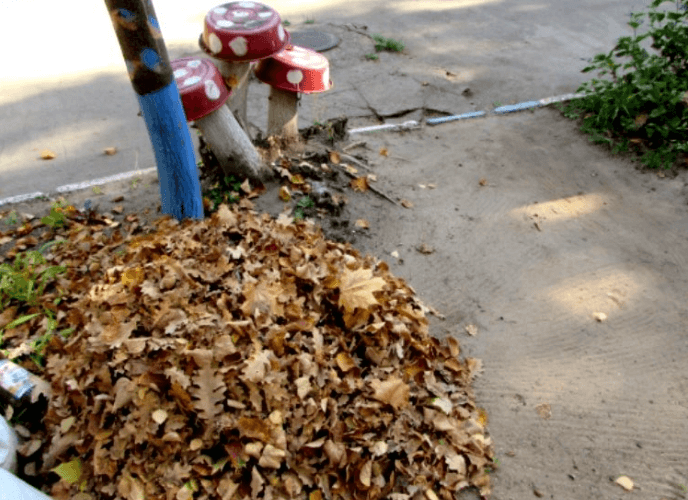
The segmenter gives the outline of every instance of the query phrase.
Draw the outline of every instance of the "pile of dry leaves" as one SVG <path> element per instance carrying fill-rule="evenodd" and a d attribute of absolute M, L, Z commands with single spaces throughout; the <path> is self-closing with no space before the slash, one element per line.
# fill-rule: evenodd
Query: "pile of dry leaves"
<path fill-rule="evenodd" d="M 50 260 L 69 267 L 68 274 L 57 283 L 67 293 L 58 314 L 61 321 L 77 329 L 67 340 L 54 339 L 48 348 L 44 376 L 52 385 L 53 396 L 45 418 L 46 432 L 25 444 L 23 452 L 37 460 L 39 477 L 57 479 L 50 470 L 60 465 L 63 478 L 49 492 L 56 499 L 243 499 L 247 498 L 370 499 L 452 499 L 455 491 L 475 485 L 484 497 L 490 494 L 490 479 L 485 469 L 492 464 L 493 451 L 484 412 L 476 407 L 470 384 L 481 367 L 477 359 L 460 360 L 458 342 L 450 338 L 443 343 L 428 334 L 427 309 L 404 281 L 391 275 L 385 263 L 358 254 L 352 247 L 325 240 L 313 223 L 260 215 L 245 209 L 224 207 L 202 222 L 159 219 L 156 232 L 105 235 L 98 226 L 74 223 L 67 242 L 54 248 Z"/>

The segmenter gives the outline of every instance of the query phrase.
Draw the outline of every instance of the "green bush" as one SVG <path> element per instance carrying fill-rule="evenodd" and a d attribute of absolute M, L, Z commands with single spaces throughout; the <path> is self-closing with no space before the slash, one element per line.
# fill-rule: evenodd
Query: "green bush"
<path fill-rule="evenodd" d="M 629 24 L 634 30 L 634 35 L 619 38 L 616 45 L 609 53 L 596 55 L 582 72 L 599 71 L 599 76 L 609 75 L 610 79 L 594 79 L 584 84 L 576 91 L 587 95 L 560 108 L 568 118 L 578 118 L 583 115 L 582 131 L 590 135 L 591 142 L 608 144 L 614 153 L 628 150 L 630 145 L 642 155 L 641 162 L 650 168 L 671 168 L 679 154 L 688 152 L 687 134 L 688 124 L 688 112 L 681 98 L 688 89 L 688 28 L 686 24 L 688 3 L 684 0 L 676 2 L 676 11 L 660 12 L 656 8 L 669 0 L 654 0 L 646 12 L 632 13 Z M 644 17 L 649 18 L 650 27 L 647 33 L 637 36 L 635 30 L 644 22 Z M 639 43 L 651 37 L 656 54 L 649 54 Z"/>

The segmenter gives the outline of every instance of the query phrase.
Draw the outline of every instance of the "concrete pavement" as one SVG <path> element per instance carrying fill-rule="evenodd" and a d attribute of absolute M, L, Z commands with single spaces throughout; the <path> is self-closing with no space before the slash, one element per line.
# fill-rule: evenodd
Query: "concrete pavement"
<path fill-rule="evenodd" d="M 303 98 L 300 114 L 300 127 L 341 115 L 349 115 L 353 126 L 422 118 L 432 112 L 459 113 L 488 109 L 495 103 L 508 104 L 573 92 L 586 77 L 580 73 L 588 57 L 611 48 L 615 39 L 632 32 L 625 24 L 630 10 L 640 10 L 651 1 L 585 0 L 574 4 L 552 0 L 510 0 L 384 1 L 340 0 L 293 2 L 281 0 L 269 2 L 295 30 L 318 29 L 338 34 L 343 42 L 328 53 L 335 87 L 330 93 Z M 58 186 L 154 166 L 152 149 L 131 88 L 105 6 L 100 2 L 77 0 L 65 6 L 45 0 L 26 2 L 7 0 L 0 5 L 0 39 L 7 50 L 0 79 L 0 199 L 33 191 L 51 192 Z M 157 1 L 155 7 L 172 58 L 199 52 L 195 44 L 206 12 L 219 0 L 205 0 L 197 2 Z M 254 80 L 249 93 L 249 119 L 257 128 L 265 130 L 268 87 Z M 381 53 L 378 61 L 365 61 L 364 54 L 374 52 L 372 41 L 355 31 L 377 33 L 406 42 L 404 54 Z M 58 157 L 48 162 L 38 159 L 42 149 L 52 149 Z M 102 149 L 117 146 L 118 155 L 105 156 Z M 315 19 L 315 24 L 304 25 L 305 19 Z"/>

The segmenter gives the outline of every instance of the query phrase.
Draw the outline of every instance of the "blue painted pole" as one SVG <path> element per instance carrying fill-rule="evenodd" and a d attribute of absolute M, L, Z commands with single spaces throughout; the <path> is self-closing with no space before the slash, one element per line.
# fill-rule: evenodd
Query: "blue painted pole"
<path fill-rule="evenodd" d="M 105 0 L 125 61 L 130 78 L 138 99 L 155 155 L 159 179 L 163 213 L 172 215 L 179 220 L 186 218 L 203 219 L 203 209 L 200 185 L 191 136 L 188 129 L 180 97 L 174 80 L 169 58 L 151 0 Z"/>

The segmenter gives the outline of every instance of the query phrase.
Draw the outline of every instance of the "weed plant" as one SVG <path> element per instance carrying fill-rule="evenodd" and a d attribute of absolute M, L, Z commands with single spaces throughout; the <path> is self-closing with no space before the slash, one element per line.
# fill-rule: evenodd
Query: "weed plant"
<path fill-rule="evenodd" d="M 688 90 L 688 1 L 654 0 L 646 12 L 631 13 L 629 25 L 634 29 L 634 35 L 619 38 L 614 48 L 608 53 L 597 54 L 581 72 L 599 71 L 599 76 L 609 75 L 607 79 L 594 79 L 584 84 L 576 91 L 587 95 L 558 108 L 569 118 L 582 118 L 582 131 L 590 135 L 590 141 L 608 145 L 614 154 L 631 149 L 641 155 L 641 162 L 648 168 L 671 168 L 679 156 L 687 154 L 688 103 L 683 96 Z M 641 42 L 649 37 L 656 53 L 650 54 L 641 46 Z M 670 1 L 676 3 L 676 11 L 658 11 L 659 6 Z M 637 36 L 636 31 L 644 22 L 645 18 L 649 19 L 649 30 L 645 33 Z"/>
<path fill-rule="evenodd" d="M 378 52 L 383 51 L 396 52 L 400 52 L 404 50 L 405 46 L 403 42 L 390 38 L 386 38 L 380 35 L 375 34 L 371 36 L 375 42 L 375 50 Z"/>

